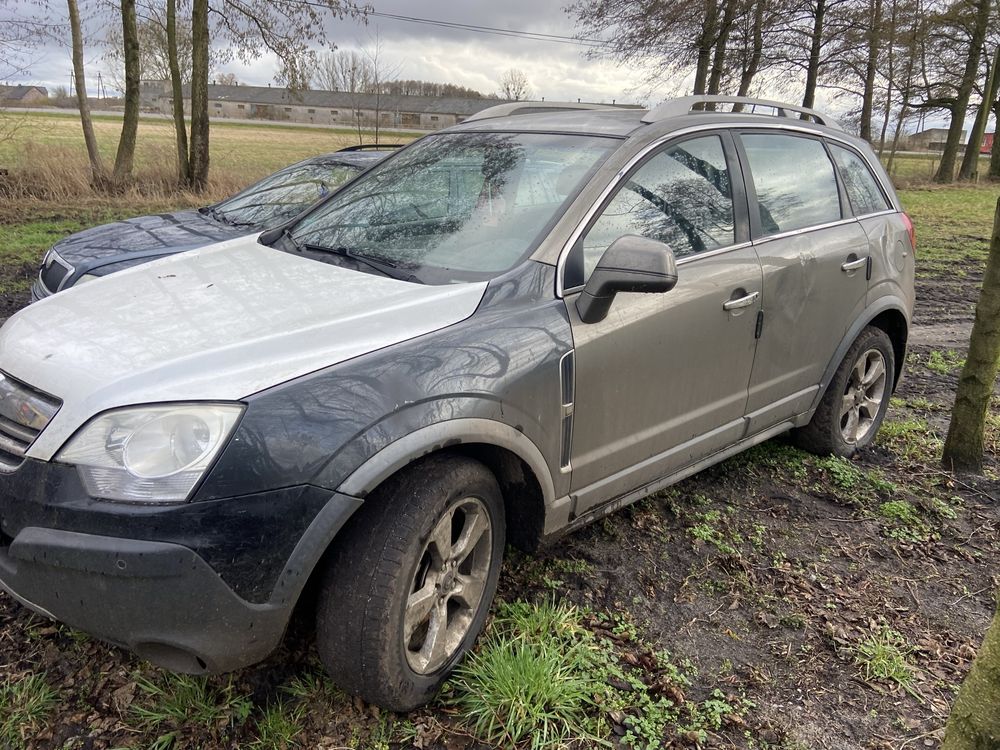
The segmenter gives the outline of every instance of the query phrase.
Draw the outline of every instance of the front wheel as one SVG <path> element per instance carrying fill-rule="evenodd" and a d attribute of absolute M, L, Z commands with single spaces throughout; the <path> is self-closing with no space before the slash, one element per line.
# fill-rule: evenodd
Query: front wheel
<path fill-rule="evenodd" d="M 852 345 L 838 368 L 809 424 L 795 432 L 796 441 L 801 447 L 818 454 L 848 457 L 873 442 L 887 410 L 893 387 L 895 367 L 893 346 L 887 334 L 879 328 L 866 327 Z"/>
<path fill-rule="evenodd" d="M 317 648 L 327 669 L 341 688 L 385 708 L 404 712 L 427 702 L 474 642 L 482 628 L 496 590 L 505 538 L 504 505 L 496 478 L 482 463 L 459 455 L 429 458 L 393 478 L 371 495 L 338 540 L 320 590 L 317 618 Z"/>

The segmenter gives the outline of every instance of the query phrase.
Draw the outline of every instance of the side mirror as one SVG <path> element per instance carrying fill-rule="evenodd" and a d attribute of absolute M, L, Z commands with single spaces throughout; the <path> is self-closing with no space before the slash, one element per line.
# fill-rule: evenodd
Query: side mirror
<path fill-rule="evenodd" d="M 622 292 L 645 293 L 663 293 L 672 289 L 677 281 L 676 261 L 670 248 L 664 243 L 637 235 L 626 235 L 614 241 L 605 251 L 575 303 L 581 319 L 584 323 L 597 323 L 605 318 L 617 293 Z"/>

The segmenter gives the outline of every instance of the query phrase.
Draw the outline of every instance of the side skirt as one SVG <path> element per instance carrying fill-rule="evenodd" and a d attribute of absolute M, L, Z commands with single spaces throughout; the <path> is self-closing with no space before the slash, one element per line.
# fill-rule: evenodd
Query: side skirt
<path fill-rule="evenodd" d="M 709 467 L 795 427 L 794 420 L 787 420 L 731 445 L 672 474 L 662 477 L 594 507 L 571 521 L 561 528 L 545 535 L 541 543 L 549 543 L 598 519 L 691 476 Z M 569 500 L 568 496 L 561 501 Z"/>

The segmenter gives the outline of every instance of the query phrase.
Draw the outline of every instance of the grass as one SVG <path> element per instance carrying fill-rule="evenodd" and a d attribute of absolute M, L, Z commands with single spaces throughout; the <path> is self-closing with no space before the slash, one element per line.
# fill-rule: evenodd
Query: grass
<path fill-rule="evenodd" d="M 250 122 L 220 122 L 212 121 L 210 141 L 210 162 L 213 176 L 218 179 L 224 177 L 247 184 L 286 165 L 310 156 L 357 144 L 357 133 L 348 129 L 309 128 Z M 85 168 L 80 125 L 76 117 L 57 114 L 9 112 L 12 118 L 23 118 L 24 125 L 17 140 L 0 144 L 0 166 L 18 169 L 28 166 L 46 150 L 74 155 L 73 166 Z M 165 162 L 173 170 L 175 148 L 172 122 L 165 119 L 142 118 L 137 136 L 136 167 L 139 172 L 161 168 Z M 120 118 L 96 117 L 94 123 L 99 149 L 107 165 L 113 164 L 121 127 Z M 417 136 L 412 133 L 387 132 L 384 137 L 395 142 L 408 142 Z"/>
<path fill-rule="evenodd" d="M 965 358 L 960 353 L 953 350 L 933 350 L 928 356 L 926 367 L 933 371 L 943 375 L 947 375 L 960 370 L 965 366 Z"/>
<path fill-rule="evenodd" d="M 162 672 L 152 678 L 138 673 L 135 678 L 141 698 L 130 706 L 130 713 L 141 729 L 156 734 L 155 744 L 163 750 L 174 747 L 181 739 L 185 728 L 199 726 L 204 729 L 216 731 L 245 722 L 254 708 L 248 697 L 236 693 L 231 680 L 214 682 L 209 678 Z"/>
<path fill-rule="evenodd" d="M 997 194 L 996 189 L 968 186 L 925 186 L 899 191 L 901 202 L 913 220 L 917 237 L 916 264 L 918 274 L 926 276 L 944 276 L 951 278 L 963 276 L 970 265 L 978 266 L 985 262 L 988 252 L 988 246 Z"/>
<path fill-rule="evenodd" d="M 49 717 L 59 701 L 59 695 L 46 681 L 43 673 L 33 673 L 19 678 L 9 677 L 0 682 L 0 746 L 9 750 L 20 750 L 27 747 L 30 742 L 46 724 Z"/>
<path fill-rule="evenodd" d="M 912 684 L 913 670 L 907 659 L 913 650 L 900 633 L 887 627 L 881 629 L 866 636 L 859 641 L 854 648 L 855 662 L 860 668 L 862 676 L 868 682 L 875 680 L 893 682 L 905 688 Z"/>
<path fill-rule="evenodd" d="M 499 607 L 491 631 L 478 650 L 460 666 L 452 680 L 456 693 L 452 703 L 461 713 L 473 733 L 483 741 L 508 747 L 523 744 L 533 750 L 562 745 L 574 739 L 595 739 L 589 715 L 594 695 L 602 686 L 596 674 L 598 655 L 591 638 L 582 625 L 579 612 L 574 608 L 549 604 L 534 606 L 516 603 Z"/>

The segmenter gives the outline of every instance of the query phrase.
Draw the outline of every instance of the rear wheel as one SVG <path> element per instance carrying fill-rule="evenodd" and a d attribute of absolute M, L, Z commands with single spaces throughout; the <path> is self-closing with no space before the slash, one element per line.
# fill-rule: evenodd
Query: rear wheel
<path fill-rule="evenodd" d="M 796 432 L 796 441 L 802 447 L 815 453 L 848 457 L 872 443 L 884 418 L 892 392 L 895 367 L 893 346 L 887 334 L 879 328 L 867 327 L 862 331 L 843 359 L 810 423 Z"/>
<path fill-rule="evenodd" d="M 370 497 L 338 541 L 320 588 L 317 617 L 317 644 L 321 658 L 336 682 L 345 690 L 384 707 L 401 712 L 428 702 L 480 633 L 496 590 L 504 544 L 504 507 L 499 487 L 492 473 L 481 463 L 463 456 L 431 457 L 387 482 Z"/>

